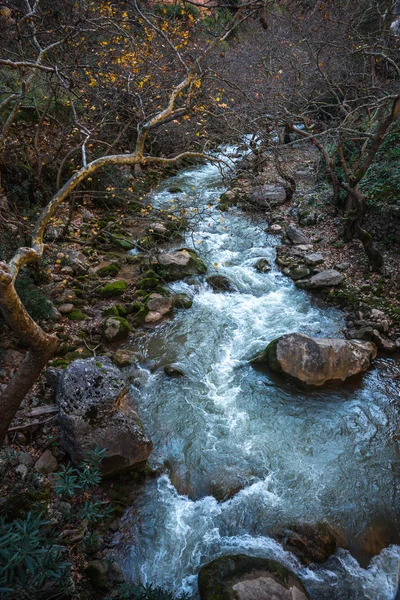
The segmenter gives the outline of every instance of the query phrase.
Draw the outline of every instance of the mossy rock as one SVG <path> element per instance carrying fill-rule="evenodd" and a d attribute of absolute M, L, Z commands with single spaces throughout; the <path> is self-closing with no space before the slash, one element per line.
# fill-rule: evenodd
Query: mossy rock
<path fill-rule="evenodd" d="M 138 282 L 138 288 L 144 290 L 153 290 L 157 288 L 159 284 L 159 279 L 153 276 L 154 277 L 150 277 L 144 278 Z"/>
<path fill-rule="evenodd" d="M 59 358 L 61 359 L 56 359 L 49 362 L 49 366 L 51 366 L 63 369 L 67 368 L 69 365 L 69 361 L 64 358 Z"/>
<path fill-rule="evenodd" d="M 81 311 L 80 309 L 76 308 L 74 308 L 67 316 L 69 320 L 76 321 L 80 321 L 85 320 L 89 318 L 89 316 Z"/>
<path fill-rule="evenodd" d="M 56 353 L 58 357 L 59 356 L 64 356 L 68 353 L 69 349 L 68 347 L 68 343 L 64 342 L 62 342 L 59 347 Z"/>
<path fill-rule="evenodd" d="M 97 275 L 102 278 L 107 277 L 115 277 L 119 271 L 120 269 L 120 264 L 117 262 L 113 262 L 106 266 L 102 267 L 96 271 L 96 275 Z"/>
<path fill-rule="evenodd" d="M 193 301 L 192 297 L 187 294 L 183 293 L 178 293 L 180 294 L 175 294 L 172 299 L 174 308 L 183 309 L 188 309 L 192 307 L 193 303 Z"/>
<path fill-rule="evenodd" d="M 201 600 L 235 600 L 238 596 L 237 592 L 244 581 L 251 589 L 247 591 L 248 597 L 277 598 L 289 597 L 287 592 L 296 588 L 296 600 L 309 600 L 309 596 L 297 576 L 283 565 L 273 560 L 243 555 L 228 555 L 216 559 L 201 568 L 198 577 L 198 582 Z"/>
<path fill-rule="evenodd" d="M 141 305 L 140 309 L 137 311 L 134 317 L 134 321 L 139 324 L 141 324 L 145 322 L 145 319 L 149 311 L 146 305 Z"/>
<path fill-rule="evenodd" d="M 129 334 L 131 330 L 131 327 L 128 321 L 122 317 L 116 316 L 109 316 L 104 320 L 102 331 L 104 339 L 108 342 L 120 341 L 126 338 Z"/>
<path fill-rule="evenodd" d="M 204 275 L 207 271 L 207 266 L 199 256 L 192 250 L 185 248 L 172 252 L 159 255 L 158 260 L 158 264 L 155 265 L 154 268 L 159 276 L 166 281 L 176 281 L 192 275 Z"/>
<path fill-rule="evenodd" d="M 123 317 L 127 316 L 128 312 L 127 308 L 124 306 L 120 304 L 117 304 L 116 307 L 117 311 L 119 316 Z"/>
<path fill-rule="evenodd" d="M 111 236 L 111 238 L 112 242 L 115 247 L 120 248 L 127 251 L 132 250 L 135 246 L 134 242 L 131 241 L 120 235 L 115 234 Z"/>
<path fill-rule="evenodd" d="M 130 314 L 139 312 L 143 305 L 142 302 L 138 301 L 136 301 L 129 305 L 127 305 L 127 313 Z"/>
<path fill-rule="evenodd" d="M 158 285 L 155 289 L 154 291 L 164 296 L 168 297 L 171 295 L 170 291 L 166 288 L 160 285 Z"/>
<path fill-rule="evenodd" d="M 89 349 L 85 347 L 86 348 L 80 348 L 76 350 L 69 352 L 65 357 L 68 361 L 69 363 L 75 360 L 80 359 L 90 358 L 94 355 L 93 354 Z"/>
<path fill-rule="evenodd" d="M 127 282 L 124 280 L 118 280 L 105 285 L 100 291 L 99 294 L 102 298 L 108 298 L 113 297 L 120 296 L 126 291 L 127 287 Z"/>
<path fill-rule="evenodd" d="M 102 314 L 104 317 L 111 316 L 120 316 L 119 313 L 118 309 L 116 305 L 113 306 L 108 308 L 104 310 Z"/>

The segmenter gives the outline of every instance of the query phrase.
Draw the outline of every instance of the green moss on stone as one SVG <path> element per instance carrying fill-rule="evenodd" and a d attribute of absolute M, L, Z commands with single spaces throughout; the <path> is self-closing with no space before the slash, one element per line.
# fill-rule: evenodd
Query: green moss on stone
<path fill-rule="evenodd" d="M 67 315 L 69 320 L 75 321 L 79 321 L 88 319 L 89 318 L 87 314 L 83 313 L 80 309 L 76 308 L 75 308 Z"/>
<path fill-rule="evenodd" d="M 100 290 L 99 294 L 102 298 L 106 298 L 118 296 L 122 295 L 126 291 L 127 287 L 127 282 L 124 280 L 119 280 L 110 283 L 106 285 Z"/>
<path fill-rule="evenodd" d="M 159 284 L 159 279 L 153 276 L 154 277 L 148 277 L 143 279 L 139 281 L 138 286 L 140 289 L 145 290 L 154 290 Z"/>
<path fill-rule="evenodd" d="M 99 277 L 115 277 L 119 271 L 120 270 L 120 266 L 118 262 L 114 262 L 97 270 L 96 273 Z"/>

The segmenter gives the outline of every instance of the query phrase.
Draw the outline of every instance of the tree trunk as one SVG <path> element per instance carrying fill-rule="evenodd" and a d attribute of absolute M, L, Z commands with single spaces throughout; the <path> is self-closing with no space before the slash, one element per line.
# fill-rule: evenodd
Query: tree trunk
<path fill-rule="evenodd" d="M 25 346 L 29 349 L 17 372 L 0 396 L 0 448 L 3 443 L 9 426 L 21 402 L 33 385 L 48 361 L 56 351 L 60 343 L 60 338 L 45 333 L 42 329 L 28 314 L 15 289 L 13 271 L 4 262 L 0 262 L 0 308 L 6 322 Z"/>
<path fill-rule="evenodd" d="M 372 267 L 377 270 L 381 269 L 383 265 L 383 258 L 380 252 L 374 246 L 371 234 L 362 228 L 362 223 L 366 210 L 365 200 L 357 187 L 351 188 L 347 187 L 346 218 L 344 228 L 344 238 L 347 242 L 353 239 L 359 239 L 362 243 L 366 254 Z"/>
<path fill-rule="evenodd" d="M 38 351 L 33 350 L 29 350 L 26 354 L 18 370 L 11 380 L 4 391 L 0 395 L 0 411 L 1 415 L 0 426 L 0 447 L 2 446 L 10 424 L 14 417 L 16 412 L 24 398 L 36 381 L 48 361 L 53 355 L 59 344 L 59 340 L 53 337 L 47 347 Z"/>

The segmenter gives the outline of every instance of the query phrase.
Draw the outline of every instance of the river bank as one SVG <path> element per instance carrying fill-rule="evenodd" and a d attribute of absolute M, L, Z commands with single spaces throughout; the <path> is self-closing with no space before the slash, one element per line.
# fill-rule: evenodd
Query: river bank
<path fill-rule="evenodd" d="M 246 210 L 255 211 L 265 216 L 268 231 L 275 234 L 282 240 L 276 262 L 286 276 L 291 277 L 302 289 L 312 289 L 327 302 L 344 310 L 346 314 L 345 336 L 351 339 L 373 341 L 381 352 L 398 352 L 400 348 L 400 272 L 398 268 L 399 247 L 394 243 L 387 243 L 386 228 L 380 230 L 378 224 L 372 225 L 378 247 L 384 258 L 384 268 L 378 272 L 371 269 L 361 243 L 357 239 L 347 244 L 342 240 L 341 215 L 332 203 L 332 189 L 321 166 L 321 158 L 316 148 L 310 146 L 305 148 L 289 148 L 280 155 L 281 174 L 277 169 L 272 154 L 268 154 L 261 160 L 259 156 L 247 157 L 244 169 L 239 172 L 228 193 L 229 202 L 236 201 Z M 309 285 L 306 278 L 311 275 L 332 270 L 337 273 L 318 286 Z M 287 182 L 282 177 L 282 169 L 292 177 L 297 186 L 293 196 Z M 274 186 L 284 192 L 278 197 L 267 198 Z M 262 164 L 254 171 L 251 165 Z M 372 224 L 367 217 L 367 224 Z"/>

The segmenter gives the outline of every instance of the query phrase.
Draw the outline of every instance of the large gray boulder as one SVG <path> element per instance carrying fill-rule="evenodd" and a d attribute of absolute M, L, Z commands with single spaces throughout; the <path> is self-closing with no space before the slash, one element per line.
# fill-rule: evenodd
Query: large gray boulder
<path fill-rule="evenodd" d="M 286 230 L 286 235 L 292 244 L 301 245 L 306 245 L 310 244 L 310 240 L 306 234 L 300 229 L 296 227 L 292 224 L 289 224 Z"/>
<path fill-rule="evenodd" d="M 132 405 L 131 399 L 121 371 L 106 357 L 98 357 L 82 360 L 77 360 L 70 364 L 61 377 L 57 393 L 57 401 L 59 408 L 60 438 L 61 444 L 74 463 L 79 462 L 86 458 L 88 453 L 95 448 L 106 449 L 105 457 L 102 463 L 102 471 L 104 476 L 111 476 L 138 466 L 146 461 L 152 449 L 152 443 L 144 432 L 137 414 Z"/>
<path fill-rule="evenodd" d="M 333 269 L 330 269 L 319 272 L 310 279 L 310 288 L 313 289 L 323 287 L 327 287 L 336 286 L 340 284 L 345 278 L 343 274 Z"/>
<path fill-rule="evenodd" d="M 248 198 L 249 203 L 258 207 L 258 208 L 269 209 L 278 206 L 282 204 L 286 201 L 287 197 L 287 193 L 285 188 L 281 185 L 265 185 L 260 189 L 256 190 L 251 193 Z"/>
<path fill-rule="evenodd" d="M 198 581 L 201 600 L 308 600 L 309 596 L 300 581 L 294 573 L 281 564 L 273 560 L 243 555 L 230 555 L 220 557 L 202 567 L 199 572 Z"/>
<path fill-rule="evenodd" d="M 347 340 L 335 338 L 312 338 L 302 333 L 290 333 L 282 336 L 271 342 L 262 353 L 253 360 L 253 364 L 264 365 L 300 383 L 312 386 L 321 386 L 330 381 L 343 381 L 366 370 L 377 355 L 375 343 L 356 340 Z"/>
<path fill-rule="evenodd" d="M 185 248 L 177 251 L 159 254 L 153 267 L 157 274 L 166 281 L 174 281 L 182 279 L 188 276 L 205 274 L 207 270 L 205 263 L 200 259 L 196 253 L 192 250 Z"/>

